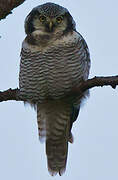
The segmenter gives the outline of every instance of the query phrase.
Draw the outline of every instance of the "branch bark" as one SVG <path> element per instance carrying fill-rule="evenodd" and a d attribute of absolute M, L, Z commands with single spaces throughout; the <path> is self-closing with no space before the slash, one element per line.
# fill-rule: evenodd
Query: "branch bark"
<path fill-rule="evenodd" d="M 75 96 L 80 94 L 89 89 L 96 87 L 111 86 L 114 90 L 118 84 L 118 76 L 109 76 L 107 77 L 95 77 L 91 79 L 87 79 L 89 80 L 83 82 L 79 87 L 75 87 L 67 94 L 65 96 L 69 95 L 73 95 Z M 5 91 L 1 92 L 0 93 L 0 102 L 11 100 L 22 101 L 26 101 L 26 99 L 21 99 L 20 96 L 20 91 L 17 87 L 17 89 L 9 89 Z"/>
<path fill-rule="evenodd" d="M 12 13 L 11 10 L 12 10 L 22 4 L 25 0 L 0 0 L 0 20 L 6 18 L 6 16 Z"/>

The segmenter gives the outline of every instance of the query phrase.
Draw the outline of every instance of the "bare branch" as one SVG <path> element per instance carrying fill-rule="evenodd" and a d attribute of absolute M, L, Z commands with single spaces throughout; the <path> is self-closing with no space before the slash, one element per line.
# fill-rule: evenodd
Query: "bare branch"
<path fill-rule="evenodd" d="M 2 92 L 0 90 L 0 102 L 4 101 L 13 100 L 19 101 L 21 100 L 17 97 L 19 93 L 19 89 L 18 88 L 16 89 L 11 89 L 11 88 L 7 90 Z"/>
<path fill-rule="evenodd" d="M 12 10 L 23 3 L 25 0 L 0 0 L 0 20 L 3 19 L 8 15 L 12 13 L 11 10 Z"/>
<path fill-rule="evenodd" d="M 85 81 L 78 87 L 73 88 L 71 92 L 73 96 L 74 93 L 75 96 L 82 93 L 83 92 L 89 89 L 96 87 L 111 86 L 114 90 L 118 84 L 118 76 L 114 76 L 102 77 L 95 77 L 97 76 L 93 77 L 95 78 L 89 79 L 86 81 Z"/>
<path fill-rule="evenodd" d="M 118 84 L 118 76 L 110 76 L 108 77 L 95 77 L 91 79 L 87 79 L 89 80 L 83 82 L 79 87 L 75 87 L 71 90 L 72 91 L 67 94 L 69 95 L 74 95 L 74 96 L 78 95 L 82 93 L 88 89 L 90 89 L 94 87 L 110 86 L 115 89 Z M 0 93 L 0 102 L 11 100 L 22 101 L 26 101 L 26 99 L 21 99 L 20 96 L 20 90 L 18 89 L 8 89 L 8 90 L 1 92 Z M 65 96 L 67 96 L 66 94 Z"/>

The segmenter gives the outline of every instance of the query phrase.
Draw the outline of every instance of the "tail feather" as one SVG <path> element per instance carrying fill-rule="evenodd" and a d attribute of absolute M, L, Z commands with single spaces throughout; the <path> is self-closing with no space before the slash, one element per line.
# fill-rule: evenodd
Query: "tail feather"
<path fill-rule="evenodd" d="M 44 142 L 44 141 L 46 138 L 46 120 L 44 115 L 45 111 L 44 113 L 42 109 L 42 111 L 39 110 L 39 107 L 37 107 L 37 118 L 38 128 L 39 138 L 40 142 Z"/>
<path fill-rule="evenodd" d="M 60 138 L 60 140 L 57 141 L 59 142 L 54 143 L 53 141 L 49 140 L 46 141 L 46 151 L 47 157 L 48 167 L 49 173 L 53 176 L 57 174 L 58 172 L 60 176 L 65 172 L 67 159 L 68 149 L 68 144 L 67 140 L 64 139 L 63 142 Z"/>
<path fill-rule="evenodd" d="M 71 106 L 67 103 L 60 101 L 52 102 L 52 101 L 47 103 L 38 105 L 37 108 L 37 114 L 39 131 L 39 135 L 40 139 L 44 139 L 42 138 L 46 137 L 46 147 L 47 161 L 49 173 L 53 176 L 59 173 L 60 176 L 65 172 L 67 159 L 68 149 L 69 132 L 70 128 L 70 122 Z"/>

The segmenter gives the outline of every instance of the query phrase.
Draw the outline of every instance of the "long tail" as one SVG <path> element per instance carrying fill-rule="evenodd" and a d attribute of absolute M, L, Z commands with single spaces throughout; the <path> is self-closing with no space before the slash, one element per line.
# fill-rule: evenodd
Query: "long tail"
<path fill-rule="evenodd" d="M 61 175 L 63 174 L 66 168 L 67 157 L 68 151 L 68 142 L 70 126 L 70 119 L 71 109 L 70 105 L 61 101 L 51 102 L 53 101 L 43 104 L 37 105 L 37 116 L 39 132 L 39 136 L 41 140 L 46 136 L 46 151 L 47 157 L 48 169 L 50 173 L 52 176 L 57 174 L 58 172 L 60 176 Z"/>

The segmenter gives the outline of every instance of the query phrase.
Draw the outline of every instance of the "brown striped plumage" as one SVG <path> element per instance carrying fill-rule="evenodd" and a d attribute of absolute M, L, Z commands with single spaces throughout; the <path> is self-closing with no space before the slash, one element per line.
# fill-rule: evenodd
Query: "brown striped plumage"
<path fill-rule="evenodd" d="M 53 175 L 57 173 L 61 175 L 64 171 L 66 167 L 66 163 L 68 150 L 68 141 L 72 141 L 71 128 L 72 124 L 75 119 L 71 121 L 71 116 L 73 112 L 72 107 L 76 106 L 80 107 L 82 99 L 87 93 L 83 94 L 76 98 L 72 97 L 66 98 L 62 98 L 74 87 L 80 84 L 82 80 L 87 80 L 89 74 L 90 62 L 89 52 L 85 41 L 81 35 L 76 32 L 74 22 L 71 16 L 67 10 L 60 6 L 56 5 L 52 3 L 47 3 L 41 6 L 39 6 L 28 15 L 25 26 L 26 30 L 27 36 L 24 41 L 22 47 L 21 55 L 20 74 L 19 76 L 20 92 L 21 97 L 25 97 L 29 103 L 33 103 L 37 105 L 37 117 L 39 132 L 39 136 L 40 140 L 46 137 L 46 151 L 48 162 L 48 166 L 49 172 Z M 61 12 L 63 8 L 63 16 L 65 15 L 62 26 L 60 25 L 58 30 L 58 25 L 52 29 L 52 31 L 46 29 L 46 31 L 39 26 L 40 22 L 37 18 L 38 15 L 35 16 L 35 12 L 39 11 L 39 14 L 48 11 L 47 15 L 51 20 L 58 16 Z M 56 7 L 58 9 L 57 14 L 53 16 L 52 9 Z M 72 26 L 67 25 L 69 20 Z M 33 23 L 33 27 L 28 26 Z"/>

